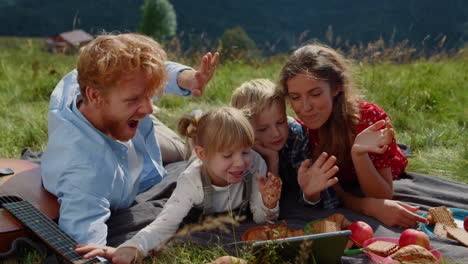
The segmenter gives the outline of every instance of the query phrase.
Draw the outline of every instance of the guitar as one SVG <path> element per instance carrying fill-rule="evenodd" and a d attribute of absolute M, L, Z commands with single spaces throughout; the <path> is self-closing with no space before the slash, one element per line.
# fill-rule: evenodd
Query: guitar
<path fill-rule="evenodd" d="M 59 205 L 56 198 L 42 187 L 42 183 L 38 165 L 26 161 L 14 159 L 0 159 L 0 168 L 13 168 L 14 174 L 0 178 L 0 204 L 2 209 L 0 209 L 0 253 L 5 253 L 9 251 L 14 240 L 20 237 L 28 236 L 31 232 L 38 237 L 46 244 L 50 247 L 67 262 L 75 264 L 94 263 L 101 263 L 97 258 L 87 259 L 83 259 L 82 256 L 74 251 L 78 243 L 62 230 L 58 226 L 52 219 L 57 219 L 59 215 Z"/>

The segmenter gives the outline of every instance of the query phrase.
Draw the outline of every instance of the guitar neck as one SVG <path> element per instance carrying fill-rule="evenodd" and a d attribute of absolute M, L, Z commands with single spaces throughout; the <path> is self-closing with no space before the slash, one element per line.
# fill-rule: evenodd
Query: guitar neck
<path fill-rule="evenodd" d="M 61 229 L 60 229 L 56 223 L 47 217 L 40 211 L 27 201 L 22 200 L 20 201 L 4 203 L 1 205 L 24 225 L 29 228 L 44 242 L 50 246 L 53 250 L 64 258 L 67 262 L 75 264 L 96 263 L 101 263 L 97 258 L 85 259 L 79 254 L 74 251 L 78 243 Z"/>

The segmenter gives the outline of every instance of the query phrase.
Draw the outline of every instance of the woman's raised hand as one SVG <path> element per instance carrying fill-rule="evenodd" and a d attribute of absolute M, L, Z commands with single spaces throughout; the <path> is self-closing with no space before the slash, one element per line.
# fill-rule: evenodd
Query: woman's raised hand
<path fill-rule="evenodd" d="M 268 172 L 266 181 L 264 177 L 258 177 L 260 193 L 261 193 L 263 202 L 266 207 L 270 209 L 275 208 L 279 199 L 280 199 L 281 195 L 281 191 L 282 183 L 281 179 L 277 176 L 273 175 L 272 173 Z"/>
<path fill-rule="evenodd" d="M 336 156 L 331 156 L 329 157 L 327 153 L 323 152 L 311 166 L 311 159 L 304 160 L 301 165 L 298 171 L 298 182 L 307 200 L 311 201 L 319 199 L 320 192 L 337 183 L 339 178 L 333 176 L 338 172 L 339 168 L 335 165 L 336 161 Z M 310 197 L 318 197 L 317 199 L 313 199 Z"/>
<path fill-rule="evenodd" d="M 375 153 L 382 154 L 387 150 L 388 146 L 392 141 L 394 134 L 393 127 L 389 121 L 383 120 L 379 120 L 379 121 L 368 127 L 358 134 L 355 139 L 352 149 L 352 152 L 359 155 L 365 154 L 371 152 Z"/>

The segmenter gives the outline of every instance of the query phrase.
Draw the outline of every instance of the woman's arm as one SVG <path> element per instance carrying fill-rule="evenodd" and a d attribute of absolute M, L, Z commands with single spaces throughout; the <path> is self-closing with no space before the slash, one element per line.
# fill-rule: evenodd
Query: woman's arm
<path fill-rule="evenodd" d="M 414 207 L 398 201 L 368 197 L 360 198 L 345 192 L 339 183 L 334 185 L 334 188 L 337 194 L 343 201 L 345 207 L 357 212 L 373 217 L 388 226 L 392 226 L 406 228 L 413 227 L 419 222 L 427 223 L 427 219 L 414 213 L 420 208 L 418 207 Z"/>
<path fill-rule="evenodd" d="M 352 158 L 353 164 L 355 168 L 361 190 L 365 196 L 383 199 L 392 199 L 393 195 L 393 180 L 390 168 L 376 169 L 372 162 L 367 153 L 362 154 L 356 153 L 352 150 Z"/>
<path fill-rule="evenodd" d="M 393 136 L 393 128 L 385 128 L 386 120 L 379 120 L 379 121 L 365 129 L 356 136 L 351 152 L 351 156 L 361 190 L 365 196 L 383 199 L 391 199 L 393 196 L 393 181 L 390 168 L 376 169 L 368 154 L 369 152 L 381 154 L 386 152 L 388 148 L 388 144 L 392 142 Z"/>

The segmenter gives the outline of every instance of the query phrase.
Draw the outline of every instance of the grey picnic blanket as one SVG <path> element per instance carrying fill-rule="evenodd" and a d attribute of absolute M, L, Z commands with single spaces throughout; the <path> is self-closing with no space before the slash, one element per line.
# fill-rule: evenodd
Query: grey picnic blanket
<path fill-rule="evenodd" d="M 169 174 L 162 182 L 151 189 L 137 196 L 135 205 L 128 209 L 114 213 L 108 222 L 109 228 L 109 234 L 108 243 L 115 246 L 132 237 L 136 232 L 155 219 L 162 209 L 165 202 L 174 188 L 177 176 L 185 167 L 184 162 L 171 164 L 167 167 Z M 438 177 L 413 173 L 407 173 L 404 178 L 394 182 L 395 195 L 393 199 L 405 202 L 411 205 L 420 206 L 418 214 L 422 215 L 428 208 L 443 205 L 468 210 L 468 185 L 443 179 Z M 398 238 L 403 229 L 385 226 L 375 219 L 344 208 L 340 208 L 333 210 L 322 210 L 304 206 L 298 203 L 294 196 L 285 192 L 282 197 L 279 220 L 286 220 L 288 227 L 301 229 L 310 221 L 326 217 L 334 213 L 342 213 L 351 221 L 364 221 L 372 226 L 376 237 L 391 237 Z M 241 241 L 241 236 L 244 231 L 257 225 L 249 219 L 236 226 L 230 226 L 228 233 L 216 230 L 192 233 L 189 237 L 178 239 L 177 243 L 190 242 L 202 246 L 212 246 L 221 242 L 228 253 L 235 255 L 239 253 L 245 245 Z M 468 263 L 468 248 L 453 240 L 439 237 L 431 237 L 431 247 L 438 250 L 449 263 Z M 364 252 L 353 256 L 342 256 L 342 263 L 371 263 Z"/>
<path fill-rule="evenodd" d="M 177 178 L 187 165 L 186 161 L 166 165 L 168 175 L 161 182 L 145 192 L 138 195 L 133 206 L 127 209 L 113 212 L 107 223 L 109 227 L 108 245 L 117 246 L 133 236 L 137 232 L 154 220 L 161 211 L 165 203 L 170 196 L 176 185 Z M 409 172 L 402 178 L 394 182 L 394 199 L 416 206 L 420 206 L 418 214 L 422 215 L 428 208 L 442 205 L 461 209 L 468 210 L 468 185 L 443 179 L 439 177 Z M 389 237 L 398 238 L 403 229 L 385 226 L 375 219 L 344 208 L 340 208 L 332 210 L 323 210 L 311 208 L 298 203 L 294 194 L 283 191 L 280 206 L 280 215 L 279 220 L 285 220 L 289 227 L 299 229 L 304 227 L 307 222 L 326 217 L 334 213 L 341 213 L 351 221 L 364 221 L 372 226 L 376 237 Z M 230 233 L 222 232 L 217 230 L 191 233 L 190 237 L 178 239 L 177 243 L 189 242 L 204 246 L 222 243 L 227 251 L 234 255 L 238 254 L 244 245 L 241 241 L 242 233 L 257 224 L 247 220 L 234 227 L 229 227 Z M 468 248 L 453 240 L 439 237 L 431 237 L 431 247 L 439 251 L 448 263 L 468 263 Z M 353 256 L 342 256 L 342 263 L 371 263 L 365 254 L 361 253 Z M 22 154 L 22 158 L 40 164 L 40 154 L 25 149 Z"/>

